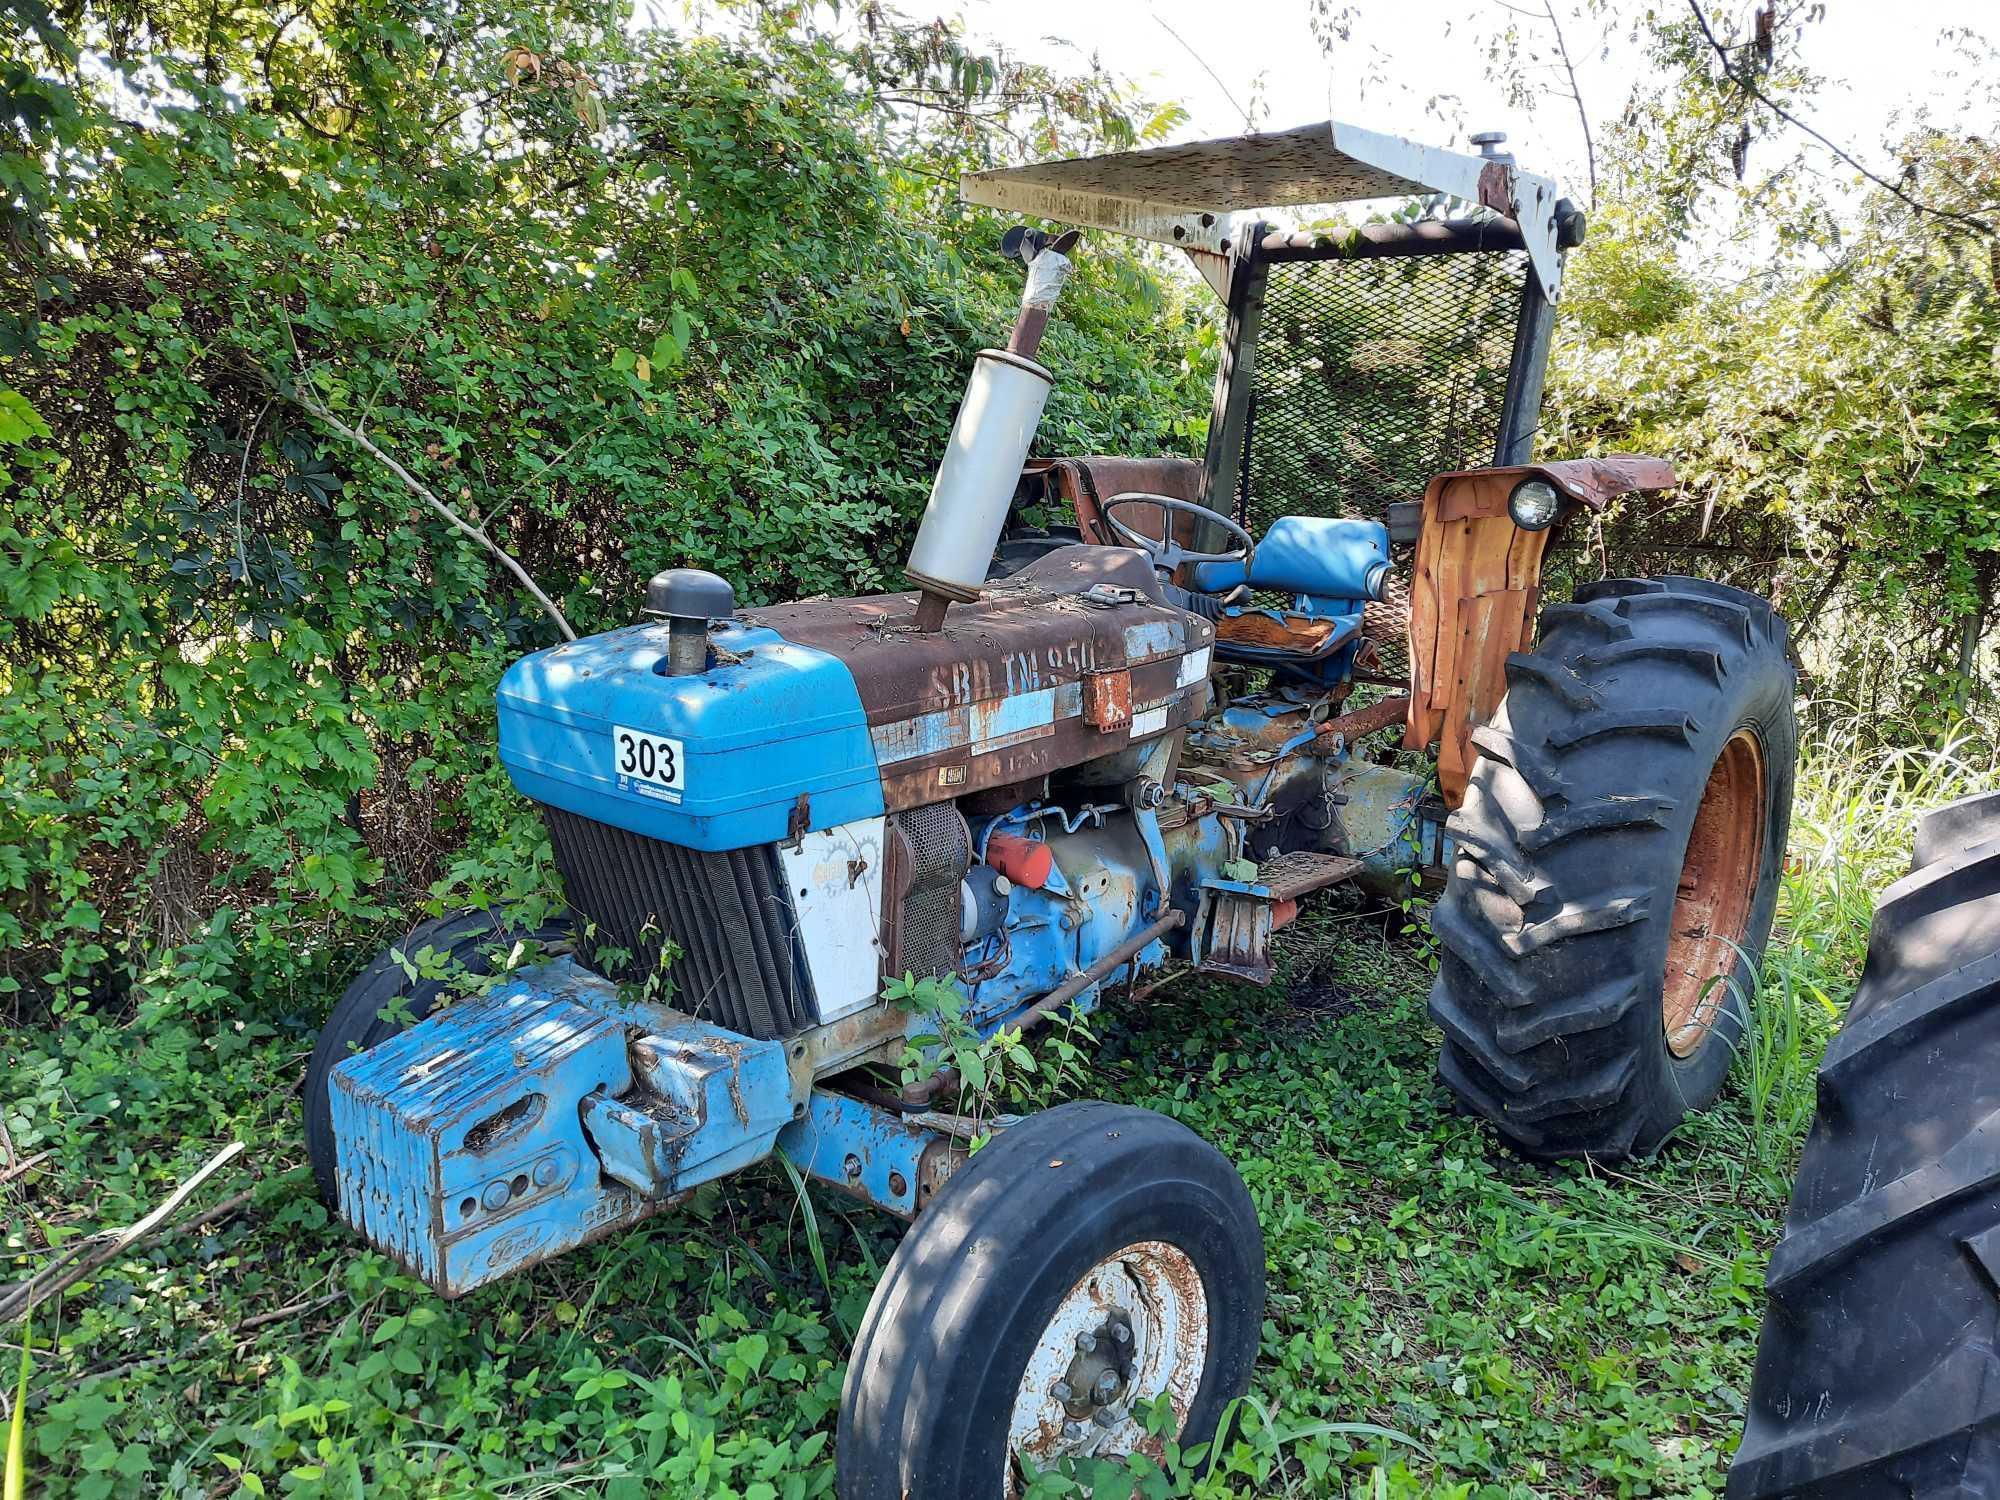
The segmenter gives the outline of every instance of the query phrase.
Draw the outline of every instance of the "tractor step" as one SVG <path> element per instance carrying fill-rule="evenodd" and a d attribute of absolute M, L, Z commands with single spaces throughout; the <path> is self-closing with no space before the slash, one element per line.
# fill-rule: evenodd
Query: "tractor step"
<path fill-rule="evenodd" d="M 1305 851 L 1294 851 L 1275 856 L 1261 864 L 1254 884 L 1265 887 L 1273 901 L 1291 900 L 1349 879 L 1361 869 L 1362 861 L 1358 858 Z"/>
<path fill-rule="evenodd" d="M 1202 972 L 1219 974 L 1267 985 L 1274 976 L 1268 949 L 1272 932 L 1294 919 L 1298 898 L 1352 877 L 1363 867 L 1361 859 L 1306 851 L 1291 851 L 1262 862 L 1253 881 L 1241 881 L 1218 877 L 1203 881 L 1203 889 L 1212 893 L 1198 968 Z"/>

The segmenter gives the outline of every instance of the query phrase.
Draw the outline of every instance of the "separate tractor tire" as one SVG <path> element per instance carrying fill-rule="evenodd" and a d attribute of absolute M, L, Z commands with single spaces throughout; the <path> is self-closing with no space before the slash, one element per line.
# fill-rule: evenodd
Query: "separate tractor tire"
<path fill-rule="evenodd" d="M 1262 1235 L 1248 1193 L 1230 1163 L 1185 1126 L 1145 1109 L 1081 1102 L 1062 1106 L 1003 1130 L 951 1177 L 900 1244 L 869 1307 L 848 1368 L 837 1432 L 837 1488 L 842 1500 L 992 1500 L 1019 1492 L 1014 1454 L 1024 1451 L 1044 1470 L 1065 1456 L 1110 1455 L 1158 1447 L 1129 1416 L 1131 1402 L 1170 1395 L 1185 1446 L 1210 1439 L 1230 1402 L 1246 1390 L 1259 1343 L 1265 1289 Z"/>
<path fill-rule="evenodd" d="M 397 953 L 412 959 L 428 948 L 451 972 L 490 973 L 497 952 L 501 958 L 517 939 L 549 948 L 568 944 L 569 924 L 558 920 L 533 929 L 514 929 L 499 913 L 466 910 L 419 924 L 394 946 L 378 955 L 345 989 L 320 1032 L 305 1075 L 303 1090 L 306 1147 L 321 1200 L 330 1208 L 336 1207 L 335 1160 L 328 1091 L 330 1071 L 347 1057 L 373 1047 L 403 1029 L 403 1022 L 384 1019 L 384 1011 L 407 1012 L 410 1022 L 421 1020 L 451 985 L 448 978 L 410 980 Z"/>
<path fill-rule="evenodd" d="M 1492 723 L 1473 732 L 1481 756 L 1450 828 L 1456 864 L 1431 919 L 1441 958 L 1429 1009 L 1445 1034 L 1438 1072 L 1462 1100 L 1521 1152 L 1535 1156 L 1650 1156 L 1689 1112 L 1708 1105 L 1729 1069 L 1772 918 L 1789 823 L 1797 739 L 1785 624 L 1764 599 L 1697 579 L 1666 577 L 1602 581 L 1543 613 L 1538 649 L 1507 659 L 1508 692 Z"/>
<path fill-rule="evenodd" d="M 1935 1500 L 1948 1495 L 2000 1500 L 2000 799 L 1988 794 L 1930 814 L 1918 832 L 1916 870 L 1882 893 L 1861 983 L 1819 1071 L 1819 1112 L 1805 1148 L 1785 1231 L 1768 1268 L 1769 1301 L 1740 1448 L 1726 1488 L 1731 1500 L 1794 1495 L 1809 1500 Z"/>

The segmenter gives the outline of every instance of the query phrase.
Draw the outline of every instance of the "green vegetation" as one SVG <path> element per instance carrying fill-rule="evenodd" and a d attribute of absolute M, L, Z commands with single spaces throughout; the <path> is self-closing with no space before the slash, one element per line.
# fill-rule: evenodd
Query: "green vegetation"
<path fill-rule="evenodd" d="M 1032 1044 L 1035 1072 L 1009 1049 L 1010 1098 L 1114 1097 L 1172 1112 L 1222 1145 L 1247 1176 L 1267 1237 L 1272 1293 L 1262 1361 L 1239 1441 L 1145 1482 L 1146 1494 L 1570 1496 L 1720 1493 L 1761 1314 L 1761 1276 L 1812 1099 L 1811 1071 L 1859 965 L 1870 897 L 1906 860 L 1914 811 L 1991 780 L 1996 768 L 1949 750 L 1867 763 L 1823 742 L 1803 775 L 1791 870 L 1749 1048 L 1723 1101 L 1646 1169 L 1539 1168 L 1506 1154 L 1433 1083 L 1422 951 L 1392 936 L 1399 914 L 1332 908 L 1284 946 L 1284 982 L 1267 992 L 1186 984 Z M 117 1018 L 82 1017 L 10 1041 L 8 1127 L 21 1156 L 52 1155 L 10 1189 L 56 1240 L 139 1217 L 169 1178 L 232 1138 L 256 1147 L 182 1216 L 234 1202 L 230 1212 L 123 1258 L 38 1315 L 26 1463 L 35 1481 L 60 1494 L 812 1495 L 829 1492 L 831 1433 L 848 1342 L 897 1233 L 894 1221 L 764 1167 L 610 1242 L 448 1305 L 331 1226 L 313 1196 L 292 1095 L 314 1017 L 271 1025 L 155 1001 Z M 52 1188 L 87 1181 L 68 1211 L 47 1212 Z"/>
<path fill-rule="evenodd" d="M 491 688 L 504 664 L 554 630 L 494 561 L 325 418 L 363 433 L 528 566 L 581 631 L 628 619 L 642 578 L 671 562 L 718 568 L 746 601 L 882 587 L 907 538 L 972 351 L 1004 326 L 1017 286 L 951 188 L 960 167 L 1162 138 L 1179 120 L 1100 73 L 1057 77 L 876 10 L 843 41 L 781 8 L 741 15 L 732 40 L 634 33 L 585 0 L 380 0 L 224 11 L 188 0 L 0 4 L 0 1164 L 0 1256 L 12 1281 L 147 1213 L 231 1140 L 247 1144 L 173 1223 L 0 1332 L 12 1484 L 60 1495 L 820 1495 L 845 1354 L 895 1226 L 767 1168 L 603 1246 L 448 1306 L 331 1225 L 310 1190 L 293 1090 L 330 999 L 365 958 L 429 910 L 553 897 L 546 843 L 492 760 Z M 1591 252 L 1579 258 L 1546 448 L 1673 453 L 1739 553 L 1674 552 L 1649 515 L 1613 517 L 1600 554 L 1773 584 L 1808 633 L 1817 702 L 1783 912 L 1748 1050 L 1725 1102 L 1643 1174 L 1524 1167 L 1448 1108 L 1432 1078 L 1420 912 L 1333 909 L 1291 940 L 1284 984 L 1265 994 L 1189 986 L 1005 1054 L 994 1102 L 1096 1093 L 1169 1109 L 1218 1142 L 1246 1172 L 1268 1237 L 1273 1298 L 1259 1380 L 1236 1443 L 1144 1479 L 1147 1493 L 1704 1494 L 1721 1485 L 1759 1314 L 1758 1283 L 1811 1099 L 1810 1070 L 1858 965 L 1872 893 L 1896 871 L 1915 809 L 1993 780 L 1992 733 L 1944 729 L 1949 706 L 1979 693 L 1995 536 L 1994 274 L 1976 233 L 1881 200 L 1841 246 L 1791 173 L 1735 186 L 1732 144 L 1772 121 L 1709 71 L 1684 22 L 1643 27 L 1671 82 L 1608 132 Z M 1043 437 L 1049 452 L 1196 452 L 1217 328 L 1187 279 L 1107 238 L 1093 243 L 1045 351 L 1060 378 Z M 1688 267 L 1685 242 L 1717 189 L 1787 222 L 1771 275 L 1727 286 Z M 1916 137 L 1926 186 L 1971 206 L 1997 197 L 1990 146 Z M 1838 697 L 1910 716 L 1835 722 Z M 1778 65 L 1762 86 L 1791 99 L 1810 82 Z M 1843 653 L 1860 632 L 1901 644 Z"/>

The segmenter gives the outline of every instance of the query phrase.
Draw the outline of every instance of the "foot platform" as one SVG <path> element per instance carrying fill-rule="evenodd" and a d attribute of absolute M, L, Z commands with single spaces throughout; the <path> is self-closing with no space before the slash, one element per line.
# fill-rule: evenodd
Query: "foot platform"
<path fill-rule="evenodd" d="M 1353 857 L 1295 850 L 1264 861 L 1252 880 L 1242 881 L 1216 877 L 1202 882 L 1209 896 L 1198 967 L 1201 972 L 1222 974 L 1260 984 L 1268 984 L 1274 975 L 1269 953 L 1270 935 L 1295 917 L 1299 897 L 1351 878 L 1362 866 L 1362 861 Z"/>

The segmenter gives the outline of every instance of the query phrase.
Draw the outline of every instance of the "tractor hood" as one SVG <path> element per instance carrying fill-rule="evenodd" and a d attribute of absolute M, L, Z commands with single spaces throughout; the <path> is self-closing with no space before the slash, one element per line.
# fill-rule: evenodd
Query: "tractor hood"
<path fill-rule="evenodd" d="M 1148 561 L 1129 549 L 1077 545 L 1060 549 L 950 612 L 942 630 L 924 635 L 913 628 L 916 593 L 808 601 L 743 612 L 710 628 L 710 668 L 682 676 L 667 673 L 668 625 L 628 626 L 528 656 L 508 670 L 498 691 L 500 754 L 517 787 L 536 802 L 682 847 L 715 851 L 798 840 L 799 835 L 1040 777 L 1110 756 L 1184 725 L 1206 708 L 1214 626 L 1165 600 Z"/>
<path fill-rule="evenodd" d="M 710 632 L 716 665 L 697 675 L 666 675 L 668 625 L 642 623 L 529 655 L 506 671 L 497 693 L 500 757 L 520 791 L 535 801 L 640 834 L 696 849 L 718 850 L 766 843 L 884 812 L 877 766 L 855 681 L 842 661 L 823 651 L 788 642 L 772 630 L 727 620 Z"/>

